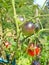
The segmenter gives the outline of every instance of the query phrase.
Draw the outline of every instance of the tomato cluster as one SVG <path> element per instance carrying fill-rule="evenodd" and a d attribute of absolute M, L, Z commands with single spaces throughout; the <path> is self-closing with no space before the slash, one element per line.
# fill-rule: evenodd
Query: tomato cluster
<path fill-rule="evenodd" d="M 22 26 L 22 31 L 25 35 L 29 35 L 34 34 L 35 30 L 38 31 L 40 28 L 39 24 L 37 23 L 34 24 L 32 21 L 30 22 L 31 21 L 27 22 Z"/>
<path fill-rule="evenodd" d="M 36 45 L 35 45 L 32 43 L 31 43 L 28 48 L 27 51 L 27 53 L 31 56 L 39 55 L 41 51 L 41 48 Z"/>

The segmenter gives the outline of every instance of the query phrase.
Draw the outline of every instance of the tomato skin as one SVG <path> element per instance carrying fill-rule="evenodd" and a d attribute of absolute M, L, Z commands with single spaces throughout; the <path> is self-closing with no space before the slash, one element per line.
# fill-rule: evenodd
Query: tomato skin
<path fill-rule="evenodd" d="M 30 49 L 29 48 L 27 53 L 31 56 L 39 55 L 40 51 L 40 48 L 37 48 L 33 50 Z"/>
<path fill-rule="evenodd" d="M 27 53 L 31 56 L 39 55 L 41 51 L 41 48 L 40 48 L 36 46 L 32 43 L 31 43 L 29 47 L 28 46 L 28 50 Z"/>
<path fill-rule="evenodd" d="M 8 48 L 8 47 L 10 44 L 7 40 L 5 43 L 6 48 Z"/>
<path fill-rule="evenodd" d="M 36 61 L 33 61 L 31 65 L 40 65 L 40 62 L 35 60 Z"/>
<path fill-rule="evenodd" d="M 37 47 L 35 50 L 37 56 L 40 52 L 40 48 Z"/>
<path fill-rule="evenodd" d="M 35 28 L 34 23 L 32 22 L 26 22 L 22 27 L 22 31 L 24 34 L 25 35 L 30 36 L 28 35 L 34 34 Z"/>
<path fill-rule="evenodd" d="M 34 49 L 33 51 L 29 49 L 28 48 L 28 53 L 30 56 L 34 56 Z"/>

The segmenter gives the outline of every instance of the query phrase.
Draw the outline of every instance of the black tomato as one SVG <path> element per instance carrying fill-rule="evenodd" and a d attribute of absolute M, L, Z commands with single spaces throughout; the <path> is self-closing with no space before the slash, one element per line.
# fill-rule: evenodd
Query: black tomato
<path fill-rule="evenodd" d="M 40 62 L 35 60 L 36 61 L 33 61 L 31 65 L 40 65 Z"/>
<path fill-rule="evenodd" d="M 35 28 L 34 23 L 32 22 L 27 22 L 22 26 L 22 30 L 24 34 L 28 36 L 32 34 L 34 34 Z"/>
<path fill-rule="evenodd" d="M 35 23 L 35 31 L 37 32 L 40 28 L 40 24 L 39 23 Z"/>

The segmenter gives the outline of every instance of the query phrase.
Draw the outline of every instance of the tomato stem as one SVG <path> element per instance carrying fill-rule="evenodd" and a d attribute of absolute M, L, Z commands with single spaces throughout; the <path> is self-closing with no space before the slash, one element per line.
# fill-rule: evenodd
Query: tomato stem
<path fill-rule="evenodd" d="M 14 17 L 16 25 L 16 31 L 17 29 L 16 33 L 17 31 L 17 36 L 19 36 L 19 30 L 18 21 L 19 21 L 17 17 L 15 6 L 15 0 L 12 0 L 12 4 L 14 13 Z"/>
<path fill-rule="evenodd" d="M 38 34 L 39 34 L 44 31 L 49 31 L 49 29 L 45 29 L 47 28 L 39 30 Z"/>
<path fill-rule="evenodd" d="M 35 18 L 41 17 L 45 17 L 49 16 L 49 14 L 45 14 L 43 15 L 39 15 L 32 18 Z"/>
<path fill-rule="evenodd" d="M 47 0 L 45 0 L 45 1 L 41 9 L 43 9 L 45 6 L 45 4 Z"/>
<path fill-rule="evenodd" d="M 38 37 L 41 32 L 45 31 L 49 31 L 49 29 L 42 29 L 40 30 L 39 31 L 39 32 L 34 34 L 33 36 L 33 34 L 24 38 L 22 41 L 23 42 L 27 39 L 32 36 L 33 37 Z"/>
<path fill-rule="evenodd" d="M 49 14 L 43 14 L 45 15 L 40 15 L 32 17 L 29 18 L 32 19 L 43 17 L 49 17 Z M 26 23 L 26 21 L 19 25 L 19 27 L 20 29 L 22 25 Z M 41 26 L 43 29 L 42 25 Z M 41 22 L 40 23 L 41 25 Z"/>

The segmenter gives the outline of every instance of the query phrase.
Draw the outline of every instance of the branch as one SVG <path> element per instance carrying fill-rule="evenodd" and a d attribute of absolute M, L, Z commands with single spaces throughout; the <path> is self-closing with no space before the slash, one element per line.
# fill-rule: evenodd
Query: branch
<path fill-rule="evenodd" d="M 33 19 L 43 17 L 49 17 L 49 14 L 43 14 L 45 15 L 41 15 L 35 16 L 29 19 Z M 26 24 L 26 21 L 24 22 L 21 24 L 20 24 L 19 28 L 21 28 L 21 27 L 25 22 Z"/>
<path fill-rule="evenodd" d="M 19 34 L 19 30 L 18 21 L 19 21 L 17 17 L 15 6 L 15 0 L 12 0 L 12 4 L 14 13 L 14 18 L 15 20 L 17 32 L 16 30 L 17 33 L 17 37 Z"/>
<path fill-rule="evenodd" d="M 43 14 L 45 15 L 39 15 L 32 18 L 44 17 L 49 17 L 49 14 Z"/>
<path fill-rule="evenodd" d="M 49 31 L 49 29 L 40 29 L 42 30 L 38 30 L 40 31 L 34 35 L 33 34 L 29 36 L 28 36 L 21 41 L 23 42 L 27 39 L 32 36 L 33 37 L 38 37 L 39 34 L 44 31 Z"/>
<path fill-rule="evenodd" d="M 47 0 L 45 0 L 45 1 L 41 9 L 43 9 Z"/>
<path fill-rule="evenodd" d="M 41 32 L 45 31 L 49 31 L 49 29 L 42 29 L 38 32 L 38 36 Z"/>

